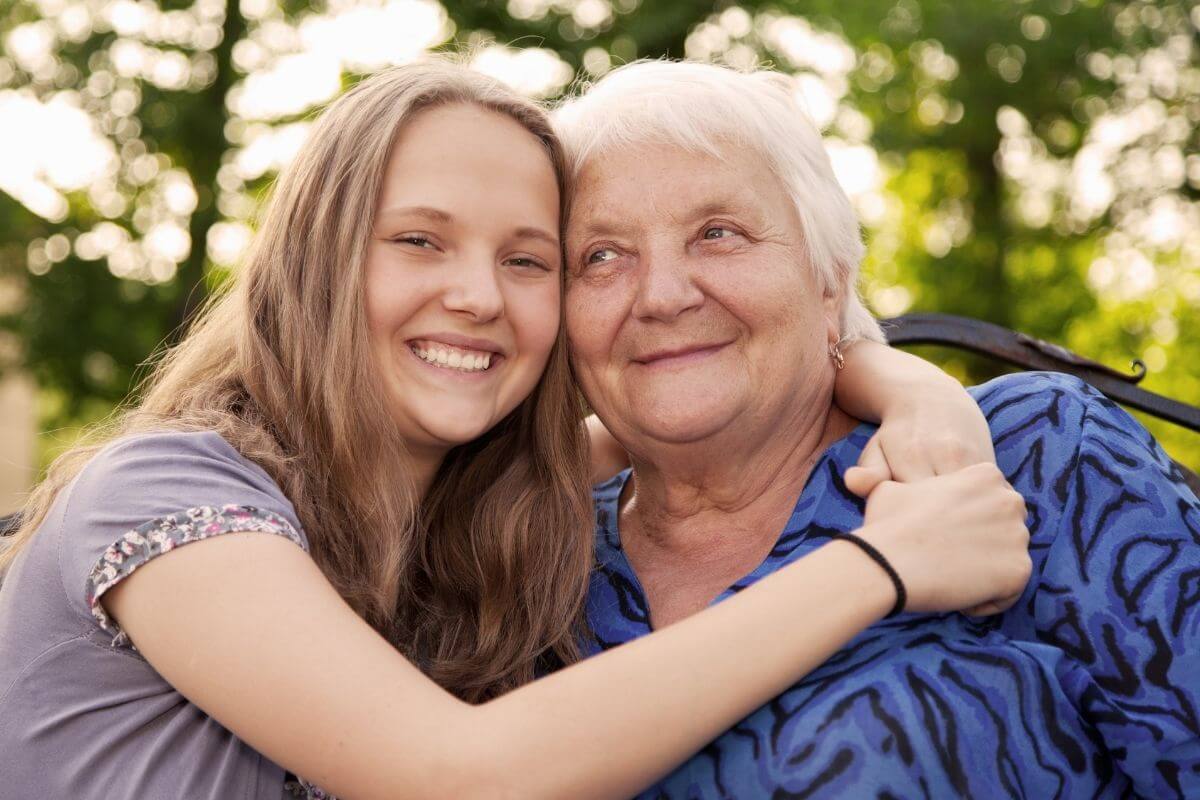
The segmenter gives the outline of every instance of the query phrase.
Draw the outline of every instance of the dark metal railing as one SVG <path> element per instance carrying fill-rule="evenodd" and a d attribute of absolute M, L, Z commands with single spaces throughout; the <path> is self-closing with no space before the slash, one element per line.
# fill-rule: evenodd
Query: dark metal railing
<path fill-rule="evenodd" d="M 1133 360 L 1130 373 L 1124 373 L 1076 354 L 1059 346 L 991 323 L 951 315 L 930 313 L 906 315 L 880 321 L 892 345 L 919 344 L 935 344 L 973 352 L 1027 370 L 1045 370 L 1069 373 L 1086 381 L 1114 401 L 1193 431 L 1200 432 L 1200 408 L 1148 391 L 1138 385 L 1145 376 L 1147 367 L 1139 360 Z M 1200 477 L 1194 472 L 1175 461 L 1190 488 L 1200 496 Z"/>
<path fill-rule="evenodd" d="M 1148 391 L 1138 385 L 1145 376 L 1147 367 L 1138 359 L 1131 362 L 1132 373 L 1124 373 L 1078 355 L 1061 347 L 991 323 L 944 314 L 913 314 L 880 321 L 891 344 L 939 344 L 978 353 L 1027 370 L 1047 370 L 1070 373 L 1086 381 L 1115 401 L 1200 433 L 1200 408 Z"/>

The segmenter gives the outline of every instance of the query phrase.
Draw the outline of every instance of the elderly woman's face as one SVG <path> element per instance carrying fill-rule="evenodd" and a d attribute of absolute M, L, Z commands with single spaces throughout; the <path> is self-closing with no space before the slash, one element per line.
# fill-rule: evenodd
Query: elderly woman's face
<path fill-rule="evenodd" d="M 839 297 L 824 297 L 806 258 L 800 219 L 780 182 L 758 155 L 730 147 L 721 160 L 668 146 L 643 146 L 613 152 L 594 159 L 580 174 L 567 231 L 568 285 L 566 311 L 573 363 L 586 397 L 615 436 L 636 452 L 644 439 L 675 443 L 696 442 L 734 425 L 768 426 L 785 423 L 798 405 L 830 400 L 833 374 L 826 347 L 836 338 Z"/>

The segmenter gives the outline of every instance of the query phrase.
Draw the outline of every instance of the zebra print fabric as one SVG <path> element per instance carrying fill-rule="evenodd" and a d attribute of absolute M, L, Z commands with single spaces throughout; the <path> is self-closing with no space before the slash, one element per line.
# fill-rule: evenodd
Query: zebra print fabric
<path fill-rule="evenodd" d="M 798 684 L 747 717 L 642 796 L 648 799 L 799 798 L 1200 798 L 1200 505 L 1151 436 L 1119 408 L 1079 380 L 1048 372 L 1000 378 L 971 391 L 990 422 L 1000 468 L 1028 503 L 1034 574 L 1019 603 L 1005 614 L 975 621 L 960 615 L 905 615 L 874 625 Z M 832 531 L 852 530 L 862 523 L 862 503 L 843 486 L 840 475 L 855 462 L 873 429 L 866 424 L 832 446 L 819 460 L 777 544 L 764 563 L 714 600 L 718 602 L 824 544 Z M 598 561 L 587 602 L 596 653 L 650 632 L 644 594 L 620 547 L 616 506 L 627 472 L 596 488 Z M 811 610 L 797 608 L 798 623 Z"/>

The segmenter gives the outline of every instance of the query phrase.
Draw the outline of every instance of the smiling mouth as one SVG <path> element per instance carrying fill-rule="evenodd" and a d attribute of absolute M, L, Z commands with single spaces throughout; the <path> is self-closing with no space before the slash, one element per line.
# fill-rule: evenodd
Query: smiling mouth
<path fill-rule="evenodd" d="M 494 367 L 503 357 L 496 353 L 452 346 L 445 343 L 426 340 L 408 341 L 409 348 L 417 358 L 433 366 L 465 373 L 478 373 L 485 372 Z"/>
<path fill-rule="evenodd" d="M 723 349 L 728 343 L 713 344 L 671 351 L 652 353 L 633 361 L 644 366 L 670 366 L 702 359 Z"/>

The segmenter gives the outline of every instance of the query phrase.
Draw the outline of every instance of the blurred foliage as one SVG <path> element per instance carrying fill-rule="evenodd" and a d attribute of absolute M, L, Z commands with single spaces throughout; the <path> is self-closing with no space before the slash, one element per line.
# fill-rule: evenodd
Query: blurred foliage
<path fill-rule="evenodd" d="M 763 62 L 817 79 L 829 109 L 823 120 L 831 139 L 876 159 L 878 184 L 856 196 L 871 243 L 863 281 L 866 297 L 881 315 L 940 310 L 990 320 L 1052 341 L 1118 368 L 1139 356 L 1151 367 L 1146 388 L 1200 405 L 1200 326 L 1193 325 L 1200 303 L 1200 197 L 1200 71 L 1196 66 L 1199 14 L 1190 3 L 1082 0 L 793 0 L 729 2 L 626 0 L 446 0 L 444 48 L 492 42 L 544 49 L 583 78 L 637 57 L 698 57 L 744 66 Z M 0 191 L 0 318 L 2 367 L 23 364 L 45 389 L 44 425 L 52 429 L 96 416 L 126 395 L 138 365 L 158 343 L 172 336 L 223 272 L 202 245 L 225 219 L 249 219 L 272 171 L 230 183 L 227 173 L 249 124 L 283 127 L 306 118 L 307 110 L 256 123 L 239 119 L 231 96 L 244 88 L 248 70 L 238 67 L 237 47 L 248 41 L 259 47 L 268 25 L 295 26 L 333 7 L 299 2 L 197 0 L 156 5 L 195 26 L 191 36 L 120 34 L 102 23 L 56 39 L 53 67 L 32 67 L 17 58 L 0 58 L 0 89 L 20 89 L 41 98 L 77 90 L 121 160 L 111 189 L 125 201 L 105 204 L 85 188 L 66 192 L 67 212 L 51 222 Z M 186 174 L 193 200 L 174 207 L 192 245 L 175 267 L 116 277 L 101 257 L 63 246 L 106 220 L 127 231 L 136 244 L 153 227 L 162 187 L 130 167 L 147 156 L 157 159 L 157 174 Z M 182 83 L 126 74 L 112 86 L 94 86 L 96 72 L 114 72 L 114 46 L 137 37 L 160 53 L 178 53 L 188 61 L 191 77 Z M 0 6 L 0 33 L 7 34 L 65 13 L 73 0 L 9 0 Z M 1200 436 L 1153 422 L 1154 433 L 1183 462 L 1200 469 Z M 966 381 L 986 380 L 998 367 L 959 355 L 931 350 L 933 358 Z M 1183 217 L 1184 234 L 1162 235 L 1155 223 L 1169 212 Z M 132 108 L 112 110 L 119 91 L 130 91 Z"/>

